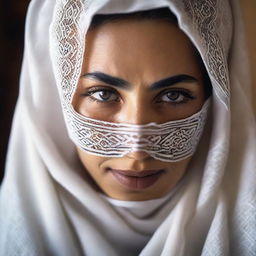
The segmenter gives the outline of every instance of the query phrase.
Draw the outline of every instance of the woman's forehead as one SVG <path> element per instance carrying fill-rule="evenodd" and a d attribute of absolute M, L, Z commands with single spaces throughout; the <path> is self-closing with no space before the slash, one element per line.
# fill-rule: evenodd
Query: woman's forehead
<path fill-rule="evenodd" d="M 89 31 L 86 38 L 86 47 L 83 68 L 83 72 L 100 71 L 110 73 L 114 75 L 121 75 L 124 77 L 136 74 L 142 74 L 148 77 L 153 75 L 155 80 L 160 79 L 169 75 L 175 75 L 179 73 L 188 73 L 192 74 L 199 71 L 199 67 L 198 60 L 195 55 L 195 49 L 186 35 L 180 30 L 176 24 L 172 24 L 168 22 L 160 20 L 123 20 L 116 22 L 109 22 Z M 158 73 L 157 77 L 154 76 Z"/>

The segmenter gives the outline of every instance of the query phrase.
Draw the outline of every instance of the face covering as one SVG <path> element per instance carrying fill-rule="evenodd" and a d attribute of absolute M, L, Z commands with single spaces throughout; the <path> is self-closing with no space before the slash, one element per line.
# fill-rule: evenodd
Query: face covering
<path fill-rule="evenodd" d="M 136 125 L 121 123 L 113 123 L 89 118 L 81 115 L 73 110 L 70 114 L 71 118 L 69 122 L 69 127 L 70 137 L 76 145 L 88 153 L 95 155 L 106 157 L 122 157 L 130 152 L 139 151 L 147 152 L 150 156 L 158 160 L 170 162 L 173 162 L 182 160 L 193 155 L 195 151 L 203 130 L 207 116 L 208 109 L 210 104 L 210 99 L 207 99 L 200 111 L 184 119 L 166 122 L 161 124 L 151 123 L 143 125 Z"/>

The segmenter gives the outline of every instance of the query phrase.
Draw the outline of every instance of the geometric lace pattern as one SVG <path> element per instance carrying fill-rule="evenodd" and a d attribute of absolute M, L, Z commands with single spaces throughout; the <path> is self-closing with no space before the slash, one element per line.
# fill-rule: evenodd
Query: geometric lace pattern
<path fill-rule="evenodd" d="M 121 157 L 130 152 L 135 151 L 144 151 L 156 159 L 170 162 L 179 161 L 190 156 L 196 151 L 196 147 L 203 131 L 204 126 L 206 119 L 208 110 L 210 103 L 210 98 L 204 104 L 201 110 L 189 117 L 184 119 L 166 122 L 161 124 L 151 123 L 143 125 L 136 125 L 120 123 L 114 123 L 91 119 L 75 113 L 71 123 L 71 136 L 76 145 L 87 152 L 98 156 L 117 157 Z"/>
<path fill-rule="evenodd" d="M 183 0 L 184 8 L 185 11 L 190 18 L 195 28 L 196 33 L 198 33 L 201 43 L 204 47 L 205 51 L 204 55 L 210 77 L 217 93 L 221 99 L 225 98 L 224 102 L 227 103 L 230 96 L 228 64 L 227 65 L 226 57 L 224 51 L 223 43 L 220 38 L 219 33 L 221 33 L 221 28 L 217 24 L 221 18 L 217 16 L 222 14 L 221 13 L 217 6 L 222 6 L 218 2 L 222 0 L 205 0 L 199 1 L 187 0 Z M 228 40 L 228 35 L 225 35 L 227 42 Z"/>

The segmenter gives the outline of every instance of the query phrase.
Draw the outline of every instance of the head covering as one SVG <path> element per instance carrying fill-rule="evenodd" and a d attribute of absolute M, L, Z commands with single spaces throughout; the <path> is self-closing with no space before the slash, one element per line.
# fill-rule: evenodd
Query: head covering
<path fill-rule="evenodd" d="M 5 177 L 1 187 L 0 210 L 0 255 L 138 255 L 255 255 L 256 249 L 256 127 L 250 100 L 250 84 L 243 35 L 238 3 L 236 1 L 150 0 L 145 1 L 133 0 L 116 1 L 112 0 L 89 1 L 79 0 L 32 0 L 27 15 L 24 59 L 22 68 L 20 92 L 15 114 L 8 153 Z M 125 13 L 156 8 L 167 7 L 177 16 L 179 26 L 191 40 L 199 52 L 207 70 L 213 87 L 212 113 L 206 126 L 204 135 L 181 186 L 172 193 L 167 206 L 168 210 L 162 223 L 156 226 L 152 234 L 141 232 L 129 224 L 108 200 L 101 196 L 87 183 L 84 171 L 79 163 L 75 147 L 68 136 L 62 111 L 65 107 L 60 99 L 69 96 L 64 90 L 77 81 L 80 71 L 84 49 L 84 37 L 94 14 Z M 151 224 L 149 217 L 138 220 L 146 226 Z"/>

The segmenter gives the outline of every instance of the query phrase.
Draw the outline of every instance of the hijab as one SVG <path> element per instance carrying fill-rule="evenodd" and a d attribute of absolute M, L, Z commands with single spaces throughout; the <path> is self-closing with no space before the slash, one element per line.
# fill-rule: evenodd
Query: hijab
<path fill-rule="evenodd" d="M 155 0 L 140 1 L 136 0 L 117 1 L 113 0 L 44 0 L 32 0 L 29 7 L 26 24 L 25 47 L 20 83 L 20 92 L 13 123 L 7 159 L 5 176 L 1 186 L 0 209 L 0 255 L 147 255 L 256 255 L 256 132 L 256 126 L 250 99 L 250 87 L 246 51 L 238 3 L 234 0 L 227 1 Z M 190 171 L 180 186 L 164 198 L 153 202 L 142 202 L 143 209 L 148 209 L 146 217 L 140 215 L 139 206 L 130 202 L 124 205 L 120 202 L 105 198 L 93 189 L 87 181 L 85 171 L 81 168 L 74 145 L 69 138 L 65 123 L 61 98 L 64 89 L 60 86 L 65 73 L 67 80 L 66 86 L 76 80 L 81 68 L 81 62 L 84 50 L 84 38 L 94 14 L 126 13 L 168 6 L 177 18 L 179 27 L 190 39 L 200 54 L 211 81 L 213 89 L 212 102 L 212 110 L 201 141 L 190 165 Z M 152 215 L 152 204 L 157 206 L 158 211 Z M 145 227 L 137 229 L 134 220 Z M 123 207 L 130 209 L 131 215 L 127 214 Z M 72 52 L 72 58 L 67 54 Z"/>

